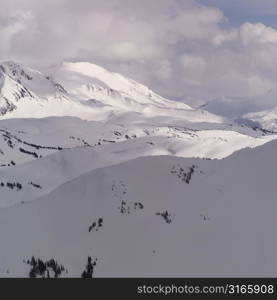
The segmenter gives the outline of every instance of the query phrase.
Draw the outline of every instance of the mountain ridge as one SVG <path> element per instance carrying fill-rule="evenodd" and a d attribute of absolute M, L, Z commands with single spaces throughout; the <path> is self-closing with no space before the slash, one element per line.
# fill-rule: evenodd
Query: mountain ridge
<path fill-rule="evenodd" d="M 101 67 L 90 63 L 64 63 L 59 67 L 54 68 L 51 76 L 44 75 L 39 71 L 24 67 L 17 63 L 9 61 L 0 64 L 2 72 L 12 83 L 6 88 L 10 90 L 15 90 L 13 94 L 17 95 L 21 90 L 25 90 L 35 102 L 25 101 L 26 108 L 25 110 L 21 100 L 20 108 L 18 99 L 9 95 L 10 96 L 0 95 L 8 100 L 13 109 L 12 110 L 4 109 L 2 114 L 6 118 L 13 117 L 44 117 L 53 115 L 68 116 L 75 116 L 92 120 L 98 114 L 100 119 L 106 118 L 107 112 L 134 111 L 149 115 L 169 115 L 174 113 L 183 119 L 183 114 L 187 114 L 187 118 L 192 117 L 203 121 L 222 122 L 222 118 L 203 111 L 197 111 L 185 104 L 163 98 L 152 91 L 147 87 L 140 84 L 133 80 L 128 79 L 117 73 L 112 73 Z M 28 105 L 29 103 L 31 112 L 28 116 Z M 58 81 L 54 79 L 54 75 L 58 77 Z M 41 113 L 36 112 L 36 106 L 38 110 Z M 39 109 L 39 107 L 45 107 L 45 109 Z M 170 114 L 169 110 L 173 110 Z"/>

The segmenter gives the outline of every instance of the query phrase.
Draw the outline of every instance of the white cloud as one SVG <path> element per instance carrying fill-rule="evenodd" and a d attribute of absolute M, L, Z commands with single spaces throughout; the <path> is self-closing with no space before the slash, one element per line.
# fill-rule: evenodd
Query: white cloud
<path fill-rule="evenodd" d="M 256 44 L 277 43 L 277 31 L 272 28 L 268 27 L 261 23 L 254 24 L 248 23 L 246 23 L 241 26 L 240 31 L 241 38 L 244 44 L 249 44 L 253 43 Z"/>
<path fill-rule="evenodd" d="M 270 89 L 274 88 L 277 77 L 277 30 L 260 23 L 254 24 L 247 22 L 238 27 L 228 28 L 228 21 L 219 9 L 200 5 L 194 0 L 159 0 L 159 2 L 146 0 L 111 0 L 107 1 L 93 0 L 50 0 L 46 1 L 24 0 L 1 0 L 0 25 L 0 59 L 15 59 L 27 64 L 36 65 L 57 63 L 63 60 L 88 60 L 125 74 L 146 84 L 168 97 L 177 98 L 186 96 L 206 98 L 225 96 L 245 97 L 265 94 Z"/>

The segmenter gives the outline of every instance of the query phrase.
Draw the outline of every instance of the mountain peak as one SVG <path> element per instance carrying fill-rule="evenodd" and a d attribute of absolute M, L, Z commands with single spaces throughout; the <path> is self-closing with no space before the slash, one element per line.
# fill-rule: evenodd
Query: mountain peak
<path fill-rule="evenodd" d="M 164 98 L 159 95 L 146 86 L 132 79 L 126 77 L 118 73 L 110 71 L 98 65 L 88 62 L 63 62 L 59 71 L 60 72 L 74 74 L 74 77 L 81 81 L 85 82 L 91 87 L 104 89 L 106 93 L 119 93 L 122 97 L 134 100 L 138 105 L 143 104 L 158 105 L 156 106 L 176 108 L 188 110 L 192 110 L 191 107 L 183 103 L 170 100 Z"/>
<path fill-rule="evenodd" d="M 148 96 L 153 92 L 147 87 L 141 84 L 118 73 L 110 71 L 106 69 L 101 66 L 91 63 L 87 62 L 64 62 L 62 65 L 62 69 L 71 72 L 88 77 L 92 79 L 93 78 L 100 82 L 111 89 L 121 92 L 124 92 L 128 94 L 132 92 L 140 90 L 140 94 L 144 94 Z"/>

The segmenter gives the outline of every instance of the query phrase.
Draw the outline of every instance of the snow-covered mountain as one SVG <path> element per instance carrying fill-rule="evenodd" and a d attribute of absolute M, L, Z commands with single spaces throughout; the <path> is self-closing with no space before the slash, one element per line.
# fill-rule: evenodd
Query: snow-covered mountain
<path fill-rule="evenodd" d="M 254 128 L 258 128 L 271 131 L 277 131 L 277 109 L 276 105 L 277 91 L 271 91 L 265 95 L 253 97 L 241 98 L 223 97 L 211 100 L 199 106 L 199 108 L 205 110 L 209 112 L 236 122 L 240 124 L 244 124 L 250 127 Z"/>
<path fill-rule="evenodd" d="M 110 72 L 96 65 L 88 63 L 65 63 L 52 69 L 51 72 L 55 77 L 59 79 L 59 83 L 51 76 L 42 74 L 41 72 L 25 67 L 13 62 L 5 62 L 0 65 L 0 75 L 1 81 L 0 90 L 1 104 L 0 109 L 4 118 L 24 117 L 25 118 L 33 117 L 62 116 L 74 116 L 89 120 L 104 120 L 110 113 L 135 112 L 141 113 L 147 116 L 165 115 L 163 116 L 174 115 L 182 119 L 187 119 L 199 122 L 221 122 L 223 119 L 204 111 L 198 110 L 194 110 L 187 105 L 182 103 L 165 99 L 161 97 L 146 87 L 132 80 L 126 78 L 118 74 Z"/>
<path fill-rule="evenodd" d="M 30 105 L 38 105 L 42 106 L 45 101 L 54 98 L 59 98 L 61 99 L 66 97 L 66 92 L 61 85 L 53 81 L 50 77 L 44 76 L 41 72 L 28 68 L 24 68 L 13 62 L 5 62 L 0 65 L 0 95 L 1 103 L 0 110 L 2 115 L 14 112 L 25 106 L 25 110 Z"/>
<path fill-rule="evenodd" d="M 264 128 L 271 131 L 277 131 L 277 107 L 274 108 L 253 113 L 249 113 L 243 116 L 245 118 L 244 119 L 253 121 L 253 123 L 255 123 L 262 128 Z"/>
<path fill-rule="evenodd" d="M 207 160 L 165 156 L 140 158 L 116 165 L 94 170 L 78 177 L 60 186 L 50 193 L 29 203 L 22 203 L 0 210 L 1 265 L 0 276 L 47 276 L 47 270 L 53 275 L 54 269 L 49 262 L 53 259 L 58 266 L 62 266 L 57 276 L 80 277 L 88 263 L 88 257 L 92 258 L 93 275 L 97 277 L 158 276 L 276 276 L 277 263 L 275 259 L 277 242 L 275 235 L 276 215 L 275 178 L 277 166 L 274 159 L 277 149 L 275 141 L 254 149 L 243 150 L 223 160 Z M 37 259 L 44 263 L 40 268 Z"/>
<path fill-rule="evenodd" d="M 0 276 L 81 276 L 87 264 L 94 270 L 94 276 L 175 276 L 236 275 L 259 276 L 276 274 L 276 266 L 267 261 L 275 251 L 273 240 L 269 246 L 263 246 L 263 242 L 268 243 L 270 225 L 274 224 L 273 214 L 274 176 L 274 154 L 277 146 L 275 133 L 246 123 L 237 123 L 201 109 L 195 109 L 185 104 L 163 98 L 143 85 L 91 63 L 64 63 L 48 70 L 48 74 L 11 62 L 5 62 L 0 65 L 0 235 L 1 242 L 0 259 Z M 267 212 L 269 216 L 263 227 L 259 227 Z M 256 220 L 258 213 L 262 214 L 260 222 Z"/>

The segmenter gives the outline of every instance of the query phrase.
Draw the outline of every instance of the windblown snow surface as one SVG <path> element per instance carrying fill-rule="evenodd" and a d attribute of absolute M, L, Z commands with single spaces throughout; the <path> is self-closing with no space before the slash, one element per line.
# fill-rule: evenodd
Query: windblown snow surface
<path fill-rule="evenodd" d="M 277 244 L 274 230 L 276 226 L 276 163 L 274 158 L 277 148 L 276 135 L 273 130 L 259 126 L 242 125 L 200 109 L 194 109 L 185 104 L 165 99 L 139 83 L 89 63 L 66 63 L 51 69 L 50 76 L 12 62 L 4 62 L 0 67 L 0 277 L 81 277 L 196 276 L 277 276 L 277 263 L 275 259 Z"/>

